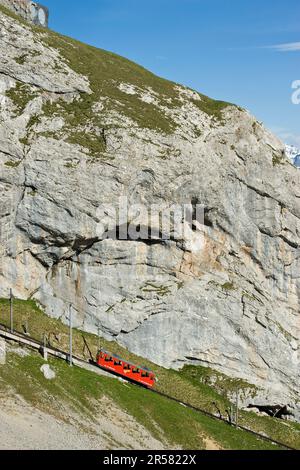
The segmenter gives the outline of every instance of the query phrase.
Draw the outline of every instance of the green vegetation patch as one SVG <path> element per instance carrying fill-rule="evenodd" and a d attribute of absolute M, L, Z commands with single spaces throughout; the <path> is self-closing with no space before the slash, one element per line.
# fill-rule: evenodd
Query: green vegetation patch
<path fill-rule="evenodd" d="M 134 121 L 142 128 L 154 129 L 169 134 L 173 132 L 177 126 L 165 113 L 154 104 L 141 101 L 138 95 L 139 91 L 151 90 L 158 99 L 160 105 L 170 108 L 181 107 L 179 92 L 176 88 L 177 84 L 156 76 L 142 67 L 116 54 L 92 47 L 70 38 L 65 37 L 50 31 L 42 35 L 43 42 L 58 50 L 69 66 L 78 73 L 88 78 L 93 92 L 92 96 L 82 94 L 80 100 L 72 105 L 77 108 L 79 114 L 88 112 L 90 119 L 99 123 L 99 119 L 93 111 L 91 105 L 98 102 L 104 98 L 109 98 L 105 100 L 107 108 L 105 112 L 116 111 L 128 117 Z M 201 100 L 194 100 L 193 103 L 202 111 L 220 121 L 222 120 L 222 112 L 230 103 L 213 100 L 199 93 Z M 118 88 L 122 84 L 129 84 L 137 89 L 137 94 L 126 94 Z M 83 124 L 82 119 L 79 124 Z"/>
<path fill-rule="evenodd" d="M 21 55 L 23 56 L 18 57 L 15 59 L 16 63 L 20 64 L 18 65 L 22 65 L 26 62 L 27 56 L 26 54 Z"/>
<path fill-rule="evenodd" d="M 222 285 L 222 289 L 225 290 L 229 291 L 231 290 L 235 290 L 235 286 L 234 286 L 233 282 L 227 282 Z"/>
<path fill-rule="evenodd" d="M 285 158 L 281 155 L 279 155 L 275 153 L 273 153 L 272 161 L 273 165 L 273 166 L 282 165 L 286 164 L 286 162 Z"/>
<path fill-rule="evenodd" d="M 92 157 L 105 157 L 105 140 L 96 136 L 96 129 L 105 131 L 108 127 L 107 116 L 117 113 L 131 119 L 141 128 L 146 128 L 168 134 L 174 133 L 178 125 L 159 107 L 174 108 L 180 108 L 182 104 L 177 84 L 156 76 L 142 67 L 116 54 L 84 44 L 74 39 L 26 23 L 1 6 L 1 11 L 17 20 L 39 35 L 39 39 L 47 46 L 58 50 L 62 58 L 75 72 L 88 78 L 93 94 L 83 93 L 73 102 L 66 102 L 63 97 L 54 103 L 46 103 L 43 108 L 44 115 L 50 117 L 57 115 L 63 117 L 65 121 L 65 128 L 48 136 L 58 139 L 67 138 L 68 142 L 78 144 L 88 149 Z M 222 122 L 222 112 L 230 103 L 213 100 L 199 93 L 200 100 L 192 100 L 193 104 L 217 121 Z M 32 97 L 25 85 L 19 85 L 15 91 L 10 90 L 8 94 L 21 112 Z M 148 91 L 152 92 L 160 105 L 142 101 L 139 95 Z M 128 94 L 120 90 L 120 84 L 132 85 L 138 94 Z M 96 112 L 93 106 L 101 101 L 104 107 L 102 111 Z M 24 55 L 16 59 L 21 66 L 29 59 Z M 114 126 L 122 126 L 116 117 Z M 58 63 L 55 69 L 62 70 Z M 28 139 L 24 138 L 24 144 L 28 144 Z"/>
<path fill-rule="evenodd" d="M 16 86 L 7 91 L 6 92 L 6 96 L 12 100 L 18 112 L 18 113 L 22 113 L 29 102 L 33 100 L 34 98 L 38 96 L 38 92 L 32 91 L 31 87 L 28 85 L 21 82 L 16 82 Z"/>
<path fill-rule="evenodd" d="M 92 157 L 97 158 L 104 155 L 106 150 L 106 146 L 105 139 L 101 136 L 97 136 L 93 134 L 84 131 L 80 132 L 77 131 L 72 133 L 67 139 L 67 142 L 79 145 L 87 149 L 89 153 Z"/>
<path fill-rule="evenodd" d="M 244 381 L 229 378 L 210 369 L 197 366 L 187 366 L 179 371 L 167 369 L 159 366 L 130 352 L 115 342 L 111 342 L 93 335 L 74 329 L 73 334 L 73 346 L 74 354 L 85 359 L 89 359 L 91 354 L 95 359 L 99 346 L 131 362 L 147 367 L 153 371 L 158 379 L 156 389 L 185 402 L 213 413 L 218 409 L 225 418 L 231 405 L 228 397 L 230 393 L 238 389 L 241 397 L 245 392 L 255 395 L 255 389 Z M 25 332 L 27 328 L 32 337 L 42 342 L 45 334 L 49 345 L 67 351 L 69 343 L 68 326 L 63 324 L 59 320 L 48 317 L 41 310 L 34 301 L 14 300 L 14 323 L 16 331 Z M 287 422 L 269 417 L 258 416 L 252 412 L 240 411 L 240 424 L 292 446 L 300 449 L 300 425 L 295 423 Z M 0 323 L 9 326 L 9 301 L 2 299 L 0 303 Z M 210 380 L 214 375 L 217 380 Z"/>
<path fill-rule="evenodd" d="M 192 100 L 193 104 L 199 108 L 202 112 L 204 112 L 215 119 L 221 123 L 224 123 L 224 117 L 222 113 L 228 106 L 234 106 L 233 104 L 222 101 L 216 100 L 214 100 L 202 94 L 199 94 L 200 98 L 201 96 L 201 101 L 197 100 Z"/>
<path fill-rule="evenodd" d="M 88 77 L 92 91 L 92 95 L 82 93 L 80 99 L 68 105 L 69 111 L 78 117 L 77 124 L 83 127 L 91 121 L 99 127 L 103 127 L 102 112 L 97 115 L 93 109 L 93 105 L 104 98 L 109 98 L 105 101 L 106 105 L 105 113 L 116 111 L 134 120 L 140 127 L 154 129 L 170 134 L 175 128 L 175 124 L 154 104 L 142 102 L 137 95 L 128 95 L 120 90 L 118 86 L 123 83 L 129 83 L 139 88 L 143 89 L 150 87 L 160 95 L 161 104 L 169 105 L 170 99 L 174 106 L 179 104 L 178 95 L 172 83 L 157 77 L 143 68 L 132 62 L 115 54 L 81 43 L 73 39 L 65 37 L 50 31 L 42 35 L 42 39 L 45 44 L 58 50 L 69 66 L 78 73 Z"/>
<path fill-rule="evenodd" d="M 20 161 L 8 161 L 4 163 L 4 165 L 11 168 L 15 168 L 19 166 L 20 165 Z"/>
<path fill-rule="evenodd" d="M 169 288 L 172 286 L 164 285 L 158 285 L 154 283 L 148 282 L 140 289 L 145 293 L 155 293 L 162 297 L 167 295 L 171 293 L 171 289 Z"/>
<path fill-rule="evenodd" d="M 84 116 L 95 121 L 101 128 L 101 116 L 96 116 L 91 105 L 107 98 L 105 112 L 116 111 L 128 117 L 134 121 L 142 128 L 154 129 L 169 134 L 173 132 L 177 126 L 165 113 L 154 104 L 141 101 L 138 95 L 139 91 L 151 90 L 157 98 L 160 105 L 173 108 L 181 106 L 180 96 L 175 83 L 156 76 L 142 67 L 116 54 L 84 44 L 78 41 L 47 30 L 40 36 L 45 44 L 58 50 L 69 66 L 79 74 L 86 76 L 89 80 L 93 95 L 82 94 L 80 100 L 71 104 L 81 116 L 79 125 L 84 125 Z M 230 103 L 213 100 L 199 93 L 201 100 L 193 100 L 194 104 L 202 111 L 218 120 L 222 120 L 222 112 Z M 122 84 L 129 84 L 137 89 L 137 94 L 126 94 L 118 88 Z"/>
<path fill-rule="evenodd" d="M 132 416 L 151 433 L 153 437 L 172 447 L 181 447 L 185 449 L 202 449 L 206 447 L 204 440 L 208 439 L 212 440 L 219 446 L 226 449 L 277 449 L 279 448 L 226 424 L 200 414 L 179 404 L 131 384 L 123 384 L 112 378 L 101 377 L 88 371 L 75 367 L 70 368 L 65 362 L 51 358 L 48 362 L 56 374 L 56 378 L 50 381 L 45 379 L 40 369 L 44 362 L 38 354 L 32 352 L 24 357 L 10 351 L 6 366 L 0 366 L 0 384 L 2 389 L 13 390 L 36 408 L 40 409 L 68 422 L 68 409 L 80 414 L 82 418 L 82 427 L 86 425 L 86 419 L 95 420 L 98 413 L 106 413 L 109 418 L 109 410 L 106 410 L 107 399 Z"/>
<path fill-rule="evenodd" d="M 257 387 L 251 384 L 244 380 L 235 378 L 229 377 L 212 369 L 208 367 L 197 366 L 189 365 L 185 365 L 181 372 L 184 376 L 194 382 L 199 382 L 210 386 L 226 399 L 237 391 L 239 392 L 239 396 L 245 395 L 255 397 L 258 390 Z"/>
<path fill-rule="evenodd" d="M 40 122 L 40 117 L 37 115 L 32 115 L 29 120 L 26 127 L 26 135 L 22 138 L 19 139 L 20 143 L 27 146 L 30 144 L 30 137 L 32 129 L 35 126 Z"/>

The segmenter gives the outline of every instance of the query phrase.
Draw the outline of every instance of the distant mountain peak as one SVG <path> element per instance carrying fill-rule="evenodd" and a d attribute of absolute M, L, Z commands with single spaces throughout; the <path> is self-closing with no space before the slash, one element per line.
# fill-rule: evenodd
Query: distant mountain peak
<path fill-rule="evenodd" d="M 300 168 L 300 150 L 294 146 L 292 145 L 286 145 L 285 147 L 286 151 L 286 154 L 292 163 L 294 165 L 298 168 Z"/>

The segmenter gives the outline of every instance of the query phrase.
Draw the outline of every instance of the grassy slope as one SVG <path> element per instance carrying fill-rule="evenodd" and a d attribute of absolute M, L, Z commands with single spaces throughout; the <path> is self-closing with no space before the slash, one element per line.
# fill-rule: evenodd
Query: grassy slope
<path fill-rule="evenodd" d="M 0 385 L 2 390 L 14 390 L 35 407 L 52 414 L 66 419 L 65 411 L 65 403 L 72 408 L 76 413 L 80 412 L 83 424 L 85 415 L 91 420 L 98 412 L 104 397 L 107 397 L 132 416 L 149 431 L 157 439 L 172 446 L 181 446 L 186 449 L 197 449 L 206 448 L 203 439 L 208 437 L 226 449 L 278 449 L 278 447 L 260 440 L 244 432 L 204 416 L 159 396 L 152 394 L 146 390 L 129 384 L 124 384 L 117 380 L 98 376 L 90 372 L 75 367 L 71 368 L 64 362 L 53 359 L 49 361 L 52 368 L 56 373 L 56 379 L 52 381 L 47 381 L 39 370 L 44 361 L 35 352 L 23 358 L 14 353 L 9 353 L 7 366 L 0 366 Z"/>
<path fill-rule="evenodd" d="M 82 93 L 80 99 L 72 103 L 68 103 L 61 99 L 52 103 L 48 102 L 44 106 L 44 114 L 50 118 L 56 115 L 64 117 L 66 125 L 61 133 L 47 133 L 47 137 L 64 138 L 68 135 L 67 140 L 72 143 L 79 144 L 90 151 L 93 156 L 105 156 L 105 139 L 103 134 L 96 134 L 88 129 L 92 127 L 105 130 L 108 125 L 104 117 L 115 111 L 131 119 L 140 127 L 157 130 L 166 134 L 172 133 L 176 128 L 176 124 L 164 111 L 154 104 L 144 102 L 135 94 L 127 94 L 121 91 L 118 87 L 121 83 L 130 84 L 140 91 L 144 91 L 151 87 L 160 105 L 169 108 L 181 107 L 180 97 L 175 83 L 156 76 L 142 67 L 116 54 L 87 45 L 68 37 L 63 36 L 55 32 L 34 26 L 26 25 L 38 35 L 39 39 L 47 46 L 52 47 L 59 51 L 63 59 L 73 70 L 82 75 L 88 77 L 92 91 L 91 95 Z M 213 100 L 199 93 L 200 100 L 191 100 L 196 106 L 213 118 L 217 122 L 222 122 L 222 110 L 227 107 L 229 103 Z M 27 85 L 19 85 L 18 90 L 9 90 L 8 95 L 16 104 L 19 114 L 32 97 L 32 93 Z M 93 105 L 101 100 L 105 108 L 99 113 L 93 112 Z M 30 56 L 22 56 L 16 61 L 21 65 L 30 62 Z M 19 21 L 24 22 L 4 8 L 0 6 L 0 11 Z M 115 117 L 112 122 L 114 127 L 119 126 L 119 120 Z"/>
<path fill-rule="evenodd" d="M 159 98 L 160 103 L 168 107 L 180 106 L 179 95 L 175 87 L 176 84 L 156 76 L 144 68 L 120 56 L 79 42 L 49 31 L 44 38 L 44 42 L 58 50 L 71 68 L 78 73 L 88 77 L 94 94 L 89 97 L 82 97 L 78 113 L 84 111 L 87 117 L 90 117 L 90 105 L 99 99 L 104 97 L 114 101 L 114 108 L 131 118 L 142 127 L 154 128 L 168 133 L 175 129 L 174 123 L 160 110 L 154 104 L 142 102 L 136 95 L 128 95 L 118 89 L 117 85 L 122 83 L 131 84 L 139 89 L 144 90 L 149 87 Z M 203 111 L 210 115 L 220 119 L 222 111 L 229 103 L 213 100 L 203 95 L 199 94 L 202 100 L 193 102 Z"/>
<path fill-rule="evenodd" d="M 129 352 L 116 343 L 111 343 L 101 338 L 100 340 L 101 346 L 137 364 L 143 364 L 149 367 L 156 373 L 158 380 L 157 389 L 182 400 L 214 412 L 216 411 L 212 402 L 216 402 L 224 417 L 229 406 L 229 402 L 226 397 L 226 391 L 237 389 L 241 390 L 247 386 L 246 382 L 233 380 L 218 373 L 218 391 L 203 382 L 214 372 L 200 367 L 186 367 L 181 371 L 167 370 Z M 133 403 L 141 401 L 141 408 L 130 409 L 130 413 L 134 416 L 143 424 L 144 416 L 143 407 L 148 406 L 152 413 L 157 414 L 157 420 L 164 419 L 164 424 L 159 426 L 170 426 L 170 432 L 175 432 L 175 423 L 181 423 L 183 419 L 180 413 L 185 409 L 172 403 L 166 402 L 163 398 L 147 395 L 147 400 L 143 402 L 146 391 L 134 388 L 136 387 L 118 388 L 120 383 L 96 377 L 92 379 L 88 373 L 78 372 L 83 381 L 92 380 L 110 384 L 111 390 L 115 390 L 117 396 L 116 401 L 126 408 L 134 395 Z M 68 350 L 68 328 L 59 321 L 48 317 L 40 311 L 33 301 L 14 301 L 14 318 L 15 330 L 24 331 L 23 327 L 27 322 L 31 336 L 42 341 L 45 332 L 52 346 Z M 288 423 L 267 417 L 260 417 L 248 412 L 240 412 L 240 423 L 290 445 L 300 448 L 300 425 L 293 423 Z M 231 434 L 232 429 L 228 426 L 197 414 L 196 421 L 199 420 L 212 437 L 224 448 L 252 448 L 253 442 L 247 434 L 243 433 Z M 84 347 L 83 334 L 94 357 L 98 347 L 98 340 L 96 336 L 74 330 L 74 351 L 79 356 L 89 358 L 89 353 Z M 9 325 L 9 301 L 0 299 L 0 323 Z M 150 419 L 146 427 L 154 432 Z M 63 364 L 58 363 L 54 366 L 65 370 Z M 193 433 L 199 438 L 200 434 L 193 427 Z M 188 431 L 189 440 L 193 438 Z M 180 443 L 174 437 L 174 442 Z M 176 414 L 172 407 L 177 409 Z M 165 413 L 161 408 L 165 408 Z"/>

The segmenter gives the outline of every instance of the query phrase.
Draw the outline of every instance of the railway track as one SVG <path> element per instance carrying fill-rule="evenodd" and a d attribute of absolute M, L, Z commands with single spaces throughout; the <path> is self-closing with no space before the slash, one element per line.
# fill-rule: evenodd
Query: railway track
<path fill-rule="evenodd" d="M 131 384 L 141 387 L 149 392 L 154 393 L 188 408 L 201 414 L 214 419 L 225 423 L 229 426 L 235 426 L 237 429 L 242 430 L 255 436 L 260 439 L 281 447 L 287 450 L 298 450 L 294 448 L 248 428 L 240 425 L 235 425 L 231 423 L 227 419 L 195 406 L 176 398 L 154 389 L 149 389 L 133 382 L 129 380 Z M 57 358 L 67 361 L 69 358 L 69 353 L 66 352 L 54 347 L 46 346 L 41 342 L 19 332 L 10 332 L 6 326 L 0 323 L 0 336 L 8 340 L 20 343 L 28 347 L 30 347 L 39 351 L 46 349 L 47 353 Z M 89 369 L 98 374 L 101 369 L 93 360 L 90 352 L 91 360 L 88 361 L 78 357 L 76 355 L 72 355 L 73 362 L 76 366 L 85 368 L 89 365 Z M 105 370 L 106 374 L 118 377 L 117 375 Z M 122 380 L 125 380 L 122 376 Z"/>

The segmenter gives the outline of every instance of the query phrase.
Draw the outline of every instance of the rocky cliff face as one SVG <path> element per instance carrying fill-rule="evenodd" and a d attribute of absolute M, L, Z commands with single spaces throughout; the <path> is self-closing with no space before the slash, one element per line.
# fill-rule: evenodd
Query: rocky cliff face
<path fill-rule="evenodd" d="M 89 47 L 67 38 L 20 23 L 1 10 L 0 15 L 0 257 L 0 296 L 6 297 L 11 286 L 17 297 L 37 299 L 48 315 L 67 319 L 70 302 L 78 327 L 94 332 L 99 326 L 104 336 L 116 340 L 133 351 L 158 363 L 177 368 L 186 363 L 207 365 L 228 375 L 245 379 L 262 389 L 257 398 L 258 402 L 289 404 L 296 409 L 299 396 L 300 188 L 300 172 L 289 163 L 282 144 L 247 112 L 235 106 L 215 101 L 188 89 L 156 77 L 142 68 L 113 54 Z M 192 230 L 180 240 L 174 238 L 171 226 L 167 237 L 162 236 L 160 224 L 155 226 L 158 236 L 151 240 L 119 239 L 118 235 L 104 238 L 99 230 L 99 208 L 118 204 L 120 196 L 127 196 L 130 204 L 158 205 L 168 209 L 173 203 L 203 204 L 205 208 L 204 225 Z M 198 249 L 197 240 L 205 238 L 204 248 Z M 143 219 L 137 228 L 148 223 Z"/>

